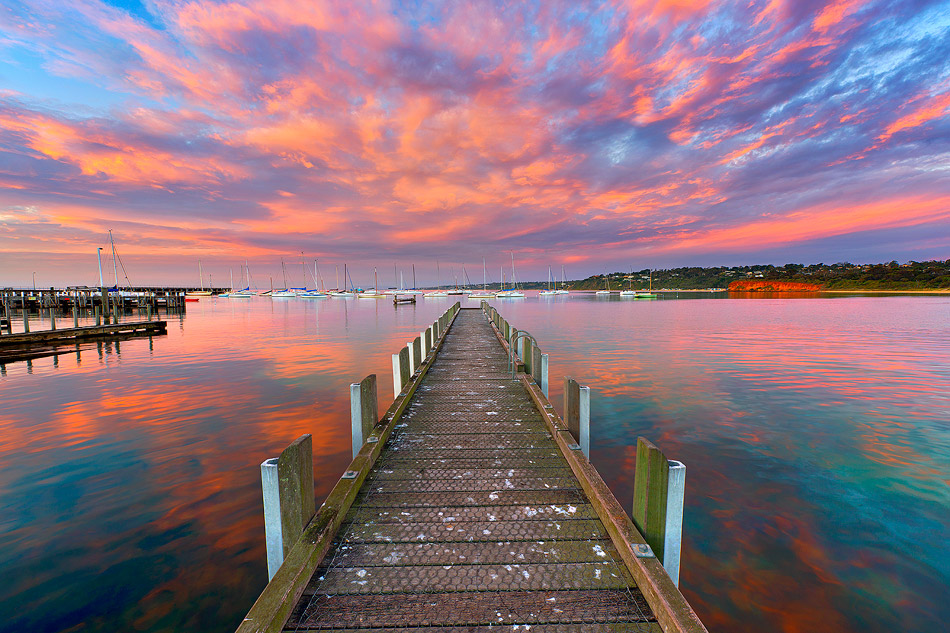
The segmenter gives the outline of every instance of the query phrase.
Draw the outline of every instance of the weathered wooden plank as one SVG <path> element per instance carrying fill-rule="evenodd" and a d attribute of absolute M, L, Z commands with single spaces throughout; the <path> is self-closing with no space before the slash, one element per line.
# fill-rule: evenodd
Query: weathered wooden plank
<path fill-rule="evenodd" d="M 630 622 L 649 621 L 649 608 L 641 596 L 626 590 L 584 590 L 580 591 L 513 591 L 466 593 L 453 592 L 437 593 L 399 593 L 368 596 L 321 596 L 316 600 L 302 604 L 287 628 L 291 630 L 305 630 L 309 628 L 353 627 L 370 625 L 382 628 L 394 628 L 411 623 L 415 626 L 471 626 L 490 625 L 510 627 L 523 624 L 564 623 Z"/>

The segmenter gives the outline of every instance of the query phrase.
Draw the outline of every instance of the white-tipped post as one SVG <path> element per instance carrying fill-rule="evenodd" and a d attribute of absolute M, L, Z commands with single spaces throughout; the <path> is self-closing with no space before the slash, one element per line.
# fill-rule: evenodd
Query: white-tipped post
<path fill-rule="evenodd" d="M 549 354 L 541 353 L 541 388 L 546 398 L 549 397 Z"/>
<path fill-rule="evenodd" d="M 262 481 L 267 567 L 269 580 L 272 578 L 283 562 L 283 548 L 278 471 L 278 458 L 270 458 L 261 463 L 261 477 Z"/>
<path fill-rule="evenodd" d="M 394 387 L 394 397 L 398 397 L 402 389 L 400 359 L 400 354 L 392 354 L 393 383 Z"/>
<path fill-rule="evenodd" d="M 590 460 L 590 387 L 582 386 L 579 389 L 579 435 L 578 442 L 585 457 Z"/>
<path fill-rule="evenodd" d="M 361 387 L 360 383 L 350 383 L 351 413 L 351 427 L 352 449 L 352 455 L 354 459 L 361 449 L 366 439 L 363 434 L 362 398 Z"/>
<path fill-rule="evenodd" d="M 678 586 L 680 563 L 684 504 L 686 467 L 683 463 L 673 460 L 668 460 L 669 466 L 669 474 L 667 496 L 666 523 L 664 543 L 664 555 L 663 565 L 674 584 Z"/>

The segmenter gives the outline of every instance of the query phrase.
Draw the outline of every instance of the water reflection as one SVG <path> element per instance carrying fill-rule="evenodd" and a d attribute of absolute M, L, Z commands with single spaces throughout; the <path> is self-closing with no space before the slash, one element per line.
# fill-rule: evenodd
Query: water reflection
<path fill-rule="evenodd" d="M 635 437 L 644 434 L 689 467 L 682 587 L 710 630 L 843 631 L 938 630 L 949 617 L 950 559 L 944 544 L 950 534 L 950 452 L 947 300 L 936 297 L 789 300 L 756 296 L 757 301 L 697 299 L 686 301 L 624 302 L 580 298 L 498 303 L 508 321 L 533 333 L 551 356 L 552 400 L 560 406 L 562 375 L 592 386 L 592 459 L 625 506 L 632 496 Z M 275 302 L 257 298 L 247 302 L 202 300 L 164 337 L 99 344 L 63 356 L 7 366 L 0 384 L 4 405 L 0 428 L 0 575 L 9 580 L 0 597 L 0 630 L 81 630 L 232 631 L 266 582 L 258 465 L 303 432 L 313 433 L 317 495 L 325 496 L 349 461 L 348 384 L 374 371 L 379 377 L 381 411 L 392 399 L 390 354 L 416 336 L 452 302 L 428 300 L 394 310 L 389 302 L 345 300 Z"/>

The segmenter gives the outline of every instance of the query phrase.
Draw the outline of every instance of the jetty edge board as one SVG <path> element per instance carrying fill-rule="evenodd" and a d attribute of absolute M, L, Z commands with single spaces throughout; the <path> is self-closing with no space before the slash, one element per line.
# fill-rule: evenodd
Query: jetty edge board
<path fill-rule="evenodd" d="M 369 435 L 376 441 L 367 441 L 346 470 L 357 474 L 352 478 L 341 478 L 330 492 L 297 542 L 287 554 L 281 566 L 267 585 L 237 629 L 235 633 L 276 633 L 281 631 L 316 570 L 326 555 L 338 530 L 364 482 L 409 403 L 435 359 L 458 313 L 458 303 L 454 311 L 420 367 L 414 373 Z"/>

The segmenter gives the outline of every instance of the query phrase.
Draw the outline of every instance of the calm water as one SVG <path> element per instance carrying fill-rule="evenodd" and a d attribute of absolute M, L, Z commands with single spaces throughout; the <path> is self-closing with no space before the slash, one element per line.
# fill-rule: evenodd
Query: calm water
<path fill-rule="evenodd" d="M 950 297 L 839 297 L 800 300 L 788 298 L 628 301 L 577 297 L 495 302 L 512 324 L 532 332 L 551 356 L 552 400 L 560 407 L 560 379 L 567 374 L 592 387 L 592 460 L 625 506 L 631 499 L 636 437 L 643 434 L 688 467 L 682 582 L 684 593 L 711 631 L 938 632 L 950 618 L 950 330 Z M 317 497 L 325 496 L 349 461 L 348 384 L 371 372 L 379 373 L 381 411 L 392 401 L 390 355 L 451 305 L 447 298 L 394 308 L 386 301 L 339 299 L 315 301 L 258 299 L 201 301 L 170 322 L 168 337 L 127 341 L 57 358 L 9 365 L 0 381 L 0 631 L 141 631 L 228 632 L 235 628 L 266 582 L 258 464 L 304 432 L 313 432 Z"/>

